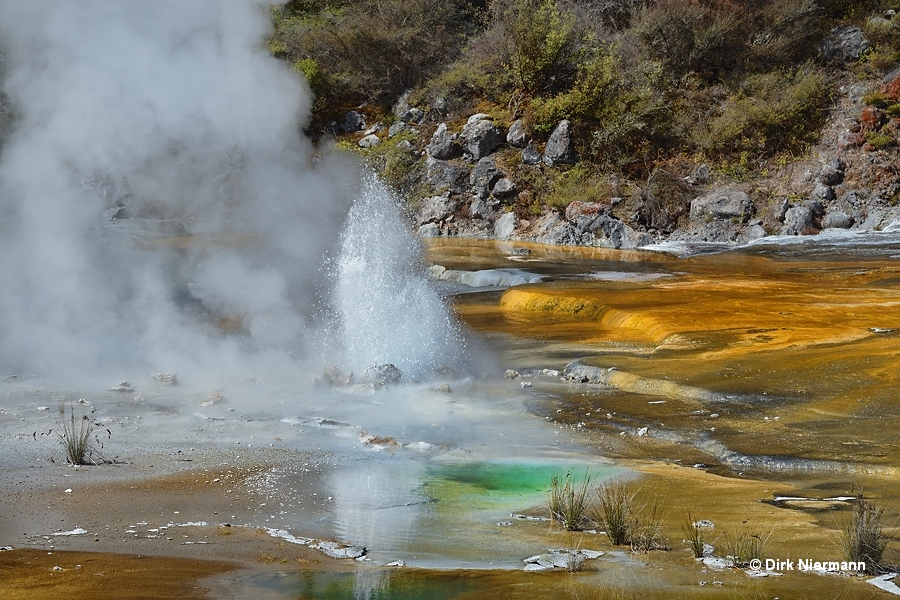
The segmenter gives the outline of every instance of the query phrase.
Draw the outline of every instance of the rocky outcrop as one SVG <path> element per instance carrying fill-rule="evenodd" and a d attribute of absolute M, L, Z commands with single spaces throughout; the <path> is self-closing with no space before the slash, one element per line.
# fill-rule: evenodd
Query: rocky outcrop
<path fill-rule="evenodd" d="M 578 158 L 574 142 L 571 135 L 571 123 L 567 120 L 562 120 L 556 127 L 549 138 L 544 151 L 543 158 L 543 163 L 549 166 L 555 166 L 561 164 L 571 165 L 576 163 Z"/>
<path fill-rule="evenodd" d="M 750 216 L 752 209 L 750 198 L 745 192 L 733 189 L 717 190 L 694 199 L 690 204 L 690 216 L 692 220 L 712 219 L 729 220 L 736 219 L 744 222 Z"/>
<path fill-rule="evenodd" d="M 467 160 L 475 162 L 495 151 L 503 141 L 503 137 L 501 131 L 490 119 L 488 115 L 478 113 L 469 118 L 460 135 L 460 139 L 462 143 L 464 156 Z"/>
<path fill-rule="evenodd" d="M 825 62 L 837 66 L 858 61 L 872 46 L 862 30 L 858 27 L 851 25 L 843 25 L 832 30 L 819 45 L 820 54 Z"/>

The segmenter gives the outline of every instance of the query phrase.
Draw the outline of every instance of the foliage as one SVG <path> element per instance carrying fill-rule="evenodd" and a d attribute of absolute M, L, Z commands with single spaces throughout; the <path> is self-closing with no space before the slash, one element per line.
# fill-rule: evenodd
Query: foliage
<path fill-rule="evenodd" d="M 867 572 L 874 575 L 882 566 L 883 557 L 888 541 L 883 518 L 884 507 L 872 501 L 866 499 L 861 488 L 857 493 L 851 513 L 842 526 L 841 537 L 839 543 L 847 559 L 851 561 L 861 561 L 865 563 Z"/>
<path fill-rule="evenodd" d="M 816 138 L 825 118 L 825 112 L 830 96 L 824 73 L 818 68 L 808 65 L 793 72 L 781 70 L 763 74 L 749 76 L 727 100 L 720 113 L 711 119 L 707 127 L 698 128 L 694 132 L 696 143 L 702 148 L 715 155 L 745 152 L 761 155 L 769 155 L 779 151 L 800 151 Z"/>
<path fill-rule="evenodd" d="M 579 484 L 574 481 L 571 472 L 567 472 L 562 480 L 558 474 L 551 477 L 550 488 L 548 495 L 548 506 L 553 520 L 559 522 L 566 530 L 577 531 L 581 529 L 585 519 L 588 492 L 590 487 L 591 477 L 586 473 L 583 481 Z"/>
<path fill-rule="evenodd" d="M 62 431 L 58 435 L 66 454 L 67 461 L 73 465 L 96 464 L 95 457 L 97 453 L 95 444 L 103 444 L 93 435 L 100 425 L 86 414 L 82 414 L 79 418 L 76 418 L 74 407 L 72 404 L 67 415 L 65 404 L 59 403 L 59 410 Z"/>
<path fill-rule="evenodd" d="M 578 57 L 578 39 L 575 31 L 573 14 L 560 10 L 556 0 L 497 0 L 492 6 L 495 25 L 504 33 L 509 59 L 509 67 L 522 90 L 530 96 L 560 88 L 574 70 Z"/>
<path fill-rule="evenodd" d="M 892 146 L 894 143 L 894 137 L 888 134 L 881 132 L 869 132 L 866 136 L 866 142 L 875 149 L 883 149 Z"/>
<path fill-rule="evenodd" d="M 271 53 L 288 61 L 310 79 L 311 86 L 318 96 L 329 104 L 356 105 L 366 101 L 388 106 L 405 90 L 432 75 L 455 57 L 474 27 L 475 11 L 471 4 L 463 0 L 380 0 L 376 2 L 357 0 L 291 0 L 284 5 L 271 8 L 274 30 L 268 45 Z"/>
<path fill-rule="evenodd" d="M 633 552 L 645 553 L 654 550 L 669 550 L 668 546 L 662 532 L 661 524 L 663 516 L 662 507 L 654 502 L 639 512 L 633 523 L 628 537 Z"/>
<path fill-rule="evenodd" d="M 416 134 L 411 132 L 401 132 L 390 138 L 383 138 L 380 144 L 359 151 L 366 162 L 379 173 L 383 180 L 401 191 L 409 191 L 414 184 L 412 179 L 420 158 L 411 142 L 416 139 Z M 350 147 L 355 150 L 359 148 Z"/>

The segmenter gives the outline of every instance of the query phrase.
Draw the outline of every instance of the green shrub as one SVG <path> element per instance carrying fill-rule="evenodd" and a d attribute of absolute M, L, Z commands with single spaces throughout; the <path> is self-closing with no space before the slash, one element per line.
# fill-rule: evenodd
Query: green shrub
<path fill-rule="evenodd" d="M 294 65 L 300 64 L 299 70 L 309 77 L 311 71 L 327 83 L 325 100 L 330 103 L 357 105 L 365 100 L 387 107 L 404 91 L 437 72 L 456 57 L 474 25 L 475 18 L 473 6 L 465 0 L 381 0 L 377 2 L 365 2 L 361 0 L 296 0 L 272 9 L 274 31 L 268 43 L 270 52 Z"/>
<path fill-rule="evenodd" d="M 700 558 L 704 556 L 706 541 L 706 528 L 702 526 L 700 521 L 694 519 L 689 511 L 686 516 L 685 522 L 682 526 L 682 531 L 686 537 L 686 541 L 691 552 L 694 558 Z"/>
<path fill-rule="evenodd" d="M 510 68 L 522 90 L 529 95 L 552 91 L 561 87 L 576 68 L 578 55 L 578 44 L 573 15 L 560 9 L 555 0 L 497 0 L 492 4 L 495 27 L 501 28 L 505 35 Z"/>
<path fill-rule="evenodd" d="M 771 155 L 780 151 L 801 151 L 817 138 L 825 117 L 825 112 L 830 96 L 824 73 L 818 68 L 807 66 L 794 72 L 781 70 L 748 77 L 736 91 L 728 97 L 721 112 L 710 120 L 708 126 L 694 130 L 695 142 L 700 148 L 719 155 L 746 152 L 758 155 Z"/>
<path fill-rule="evenodd" d="M 874 106 L 877 108 L 884 109 L 891 105 L 895 102 L 886 91 L 879 89 L 878 90 L 874 90 L 865 94 L 862 99 L 864 104 Z"/>
<path fill-rule="evenodd" d="M 894 137 L 888 134 L 880 132 L 869 132 L 866 136 L 866 142 L 876 149 L 879 150 L 892 146 L 894 143 Z"/>
<path fill-rule="evenodd" d="M 76 418 L 74 406 L 70 405 L 68 415 L 64 403 L 59 403 L 60 422 L 61 432 L 57 434 L 64 448 L 67 461 L 71 464 L 76 465 L 97 464 L 97 453 L 96 444 L 100 444 L 99 440 L 94 438 L 94 433 L 100 426 L 95 420 L 84 414 Z"/>

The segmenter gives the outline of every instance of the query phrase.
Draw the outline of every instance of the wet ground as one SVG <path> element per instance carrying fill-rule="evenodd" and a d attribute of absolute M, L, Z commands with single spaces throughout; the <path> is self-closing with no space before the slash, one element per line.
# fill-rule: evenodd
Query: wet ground
<path fill-rule="evenodd" d="M 430 263 L 478 274 L 478 289 L 457 281 L 439 282 L 461 318 L 496 353 L 498 373 L 484 380 L 456 379 L 380 390 L 317 388 L 308 373 L 289 382 L 262 379 L 226 383 L 214 390 L 190 385 L 161 386 L 146 374 L 127 392 L 70 387 L 17 374 L 2 381 L 0 443 L 8 462 L 1 479 L 0 544 L 15 548 L 0 554 L 0 583 L 13 594 L 63 598 L 82 586 L 88 563 L 94 581 L 128 569 L 129 556 L 152 556 L 187 569 L 151 594 L 137 577 L 116 579 L 118 588 L 97 588 L 96 597 L 173 597 L 366 599 L 773 597 L 862 598 L 890 597 L 860 577 L 782 570 L 782 575 L 756 579 L 740 569 L 717 569 L 694 562 L 683 539 L 687 515 L 716 524 L 708 539 L 722 555 L 728 539 L 744 534 L 766 538 L 766 555 L 774 559 L 842 560 L 838 534 L 852 505 L 844 499 L 860 489 L 884 506 L 889 526 L 897 522 L 899 500 L 896 384 L 900 371 L 895 349 L 900 329 L 900 249 L 893 246 L 779 246 L 678 258 L 664 253 L 574 249 L 458 240 L 433 242 L 427 251 Z M 639 554 L 610 545 L 602 533 L 568 532 L 545 520 L 548 479 L 567 471 L 601 482 L 614 475 L 633 481 L 639 502 L 660 505 L 662 531 L 670 550 Z M 65 465 L 57 435 L 60 401 L 102 423 L 103 464 L 76 469 Z M 603 551 L 580 572 L 524 573 L 522 559 L 550 548 L 579 548 Z M 606 385 L 566 382 L 543 369 L 560 370 L 575 359 L 606 372 Z M 298 538 L 367 547 L 367 560 L 331 559 Z M 541 283 L 495 288 L 513 270 L 544 277 Z M 519 379 L 501 379 L 506 368 L 519 370 Z M 892 538 L 887 559 L 900 563 Z"/>

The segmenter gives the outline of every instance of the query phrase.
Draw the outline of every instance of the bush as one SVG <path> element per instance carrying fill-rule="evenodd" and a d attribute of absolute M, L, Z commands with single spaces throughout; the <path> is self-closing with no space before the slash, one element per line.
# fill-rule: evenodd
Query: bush
<path fill-rule="evenodd" d="M 578 50 L 578 38 L 575 31 L 573 14 L 560 10 L 555 0 L 497 0 L 492 6 L 495 27 L 501 30 L 506 41 L 510 68 L 522 90 L 529 95 L 557 90 L 565 86 L 577 66 Z"/>
<path fill-rule="evenodd" d="M 272 10 L 274 32 L 269 41 L 269 52 L 288 61 L 310 79 L 311 86 L 329 105 L 354 106 L 366 101 L 387 107 L 404 91 L 432 75 L 457 56 L 475 22 L 475 11 L 471 3 L 464 0 L 380 0 L 376 2 L 364 2 L 360 0 L 294 0 Z"/>
<path fill-rule="evenodd" d="M 737 90 L 726 100 L 723 108 L 707 125 L 694 130 L 695 143 L 701 148 L 717 155 L 745 152 L 763 156 L 782 151 L 800 152 L 816 139 L 823 124 L 830 94 L 824 73 L 820 69 L 808 66 L 793 72 L 782 70 L 748 77 Z"/>
<path fill-rule="evenodd" d="M 690 512 L 688 512 L 682 530 L 686 538 L 686 540 L 694 558 L 703 558 L 706 547 L 706 528 L 702 526 L 701 522 L 694 519 Z"/>

